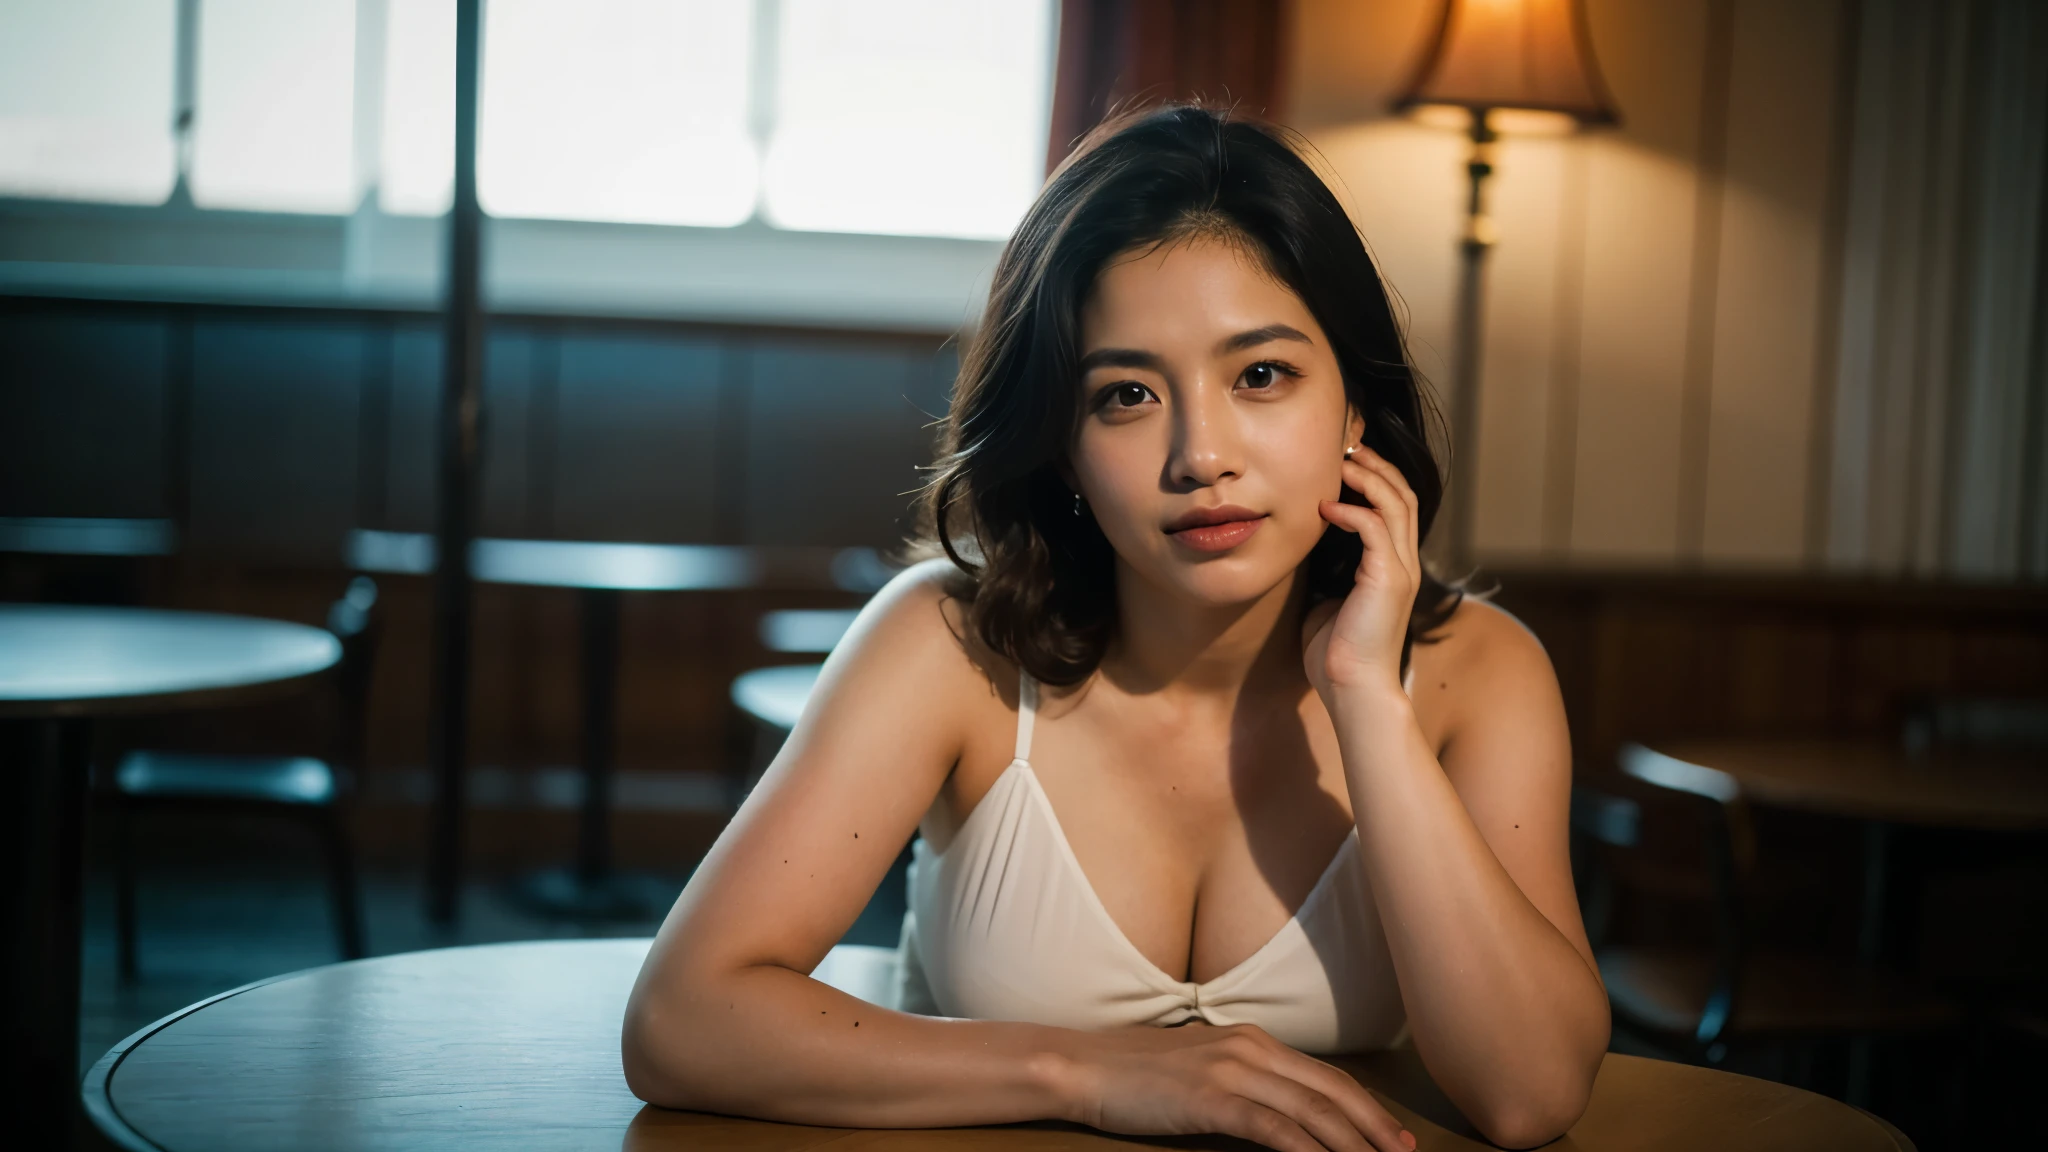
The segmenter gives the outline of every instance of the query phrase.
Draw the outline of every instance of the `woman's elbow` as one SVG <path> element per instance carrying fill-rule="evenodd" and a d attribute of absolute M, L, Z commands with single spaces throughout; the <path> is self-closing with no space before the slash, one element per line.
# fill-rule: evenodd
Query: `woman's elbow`
<path fill-rule="evenodd" d="M 621 1033 L 621 1055 L 625 1081 L 630 1091 L 645 1103 L 668 1108 L 691 1108 L 691 1070 L 686 1061 L 662 1042 L 663 1035 L 674 1033 L 673 1021 L 662 1022 L 660 1015 L 636 1000 L 628 1006 Z"/>
<path fill-rule="evenodd" d="M 1477 1129 L 1492 1143 L 1511 1149 L 1532 1148 L 1552 1141 L 1565 1134 L 1585 1111 L 1586 1099 L 1575 1100 L 1532 1100 L 1516 1102 L 1470 1118 Z"/>
<path fill-rule="evenodd" d="M 629 1018 L 621 1038 L 621 1058 L 626 1085 L 635 1097 L 646 1103 L 664 1107 L 675 1107 L 671 1078 L 667 1076 Z"/>
<path fill-rule="evenodd" d="M 1581 1117 L 1588 1107 L 1599 1062 L 1596 1058 L 1590 1067 L 1576 1074 L 1568 1073 L 1541 1085 L 1525 1085 L 1516 1090 L 1497 1093 L 1493 1099 L 1477 1102 L 1466 1116 L 1489 1141 L 1507 1148 L 1532 1148 L 1562 1137 Z"/>

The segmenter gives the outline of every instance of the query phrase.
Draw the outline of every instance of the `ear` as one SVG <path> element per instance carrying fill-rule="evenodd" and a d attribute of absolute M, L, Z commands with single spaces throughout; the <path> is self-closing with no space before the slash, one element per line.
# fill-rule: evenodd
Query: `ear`
<path fill-rule="evenodd" d="M 1079 487 L 1077 475 L 1072 465 L 1070 457 L 1062 456 L 1055 463 L 1056 472 L 1071 491 L 1078 493 Z"/>
<path fill-rule="evenodd" d="M 1355 406 L 1347 402 L 1346 411 L 1346 437 L 1344 441 L 1346 445 L 1360 442 L 1366 426 L 1366 422 L 1364 417 Z"/>

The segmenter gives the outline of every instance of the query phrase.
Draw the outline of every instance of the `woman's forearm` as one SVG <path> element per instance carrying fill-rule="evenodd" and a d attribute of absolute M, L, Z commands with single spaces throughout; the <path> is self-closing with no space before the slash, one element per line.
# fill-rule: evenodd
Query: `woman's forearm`
<path fill-rule="evenodd" d="M 638 1097 L 659 1105 L 817 1125 L 880 1128 L 979 1125 L 1066 1118 L 1074 1111 L 1070 1061 L 1061 1053 L 1066 1030 L 1031 1024 L 931 1018 L 882 1009 L 782 966 L 760 965 L 709 979 L 677 980 L 665 989 L 642 989 L 629 1005 L 622 1045 L 627 1082 Z"/>
<path fill-rule="evenodd" d="M 1530 902 L 1493 853 L 1428 745 L 1405 694 L 1360 692 L 1340 697 L 1333 713 L 1360 838 L 1418 1051 L 1443 1089 L 1488 1135 L 1503 1143 L 1533 1143 L 1552 1138 L 1579 1115 L 1608 1038 L 1607 1005 L 1598 977 L 1579 950 Z"/>

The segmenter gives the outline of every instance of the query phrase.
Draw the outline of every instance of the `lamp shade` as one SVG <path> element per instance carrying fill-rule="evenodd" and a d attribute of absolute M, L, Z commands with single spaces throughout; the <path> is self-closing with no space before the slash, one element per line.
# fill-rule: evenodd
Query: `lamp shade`
<path fill-rule="evenodd" d="M 1618 117 L 1599 73 L 1587 31 L 1582 0 L 1446 0 L 1435 33 L 1412 80 L 1395 102 L 1396 109 L 1423 104 L 1457 105 L 1472 109 L 1527 109 L 1565 113 L 1586 124 L 1612 124 Z"/>

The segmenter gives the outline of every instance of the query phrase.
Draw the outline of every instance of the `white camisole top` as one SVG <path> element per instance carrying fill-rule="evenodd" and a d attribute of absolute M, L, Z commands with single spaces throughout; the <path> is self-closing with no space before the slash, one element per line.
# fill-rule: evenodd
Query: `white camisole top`
<path fill-rule="evenodd" d="M 1254 1023 L 1297 1050 L 1325 1055 L 1391 1047 L 1405 1038 L 1405 1012 L 1354 826 L 1297 912 L 1269 941 L 1235 967 L 1203 983 L 1180 981 L 1151 963 L 1116 925 L 1087 879 L 1028 760 L 1039 684 L 1021 671 L 1015 757 L 940 853 L 919 837 L 914 846 L 897 967 L 896 1007 L 929 1015 L 1032 1022 L 1089 1030 L 1140 1024 L 1171 1026 L 1199 1020 L 1218 1025 Z"/>

